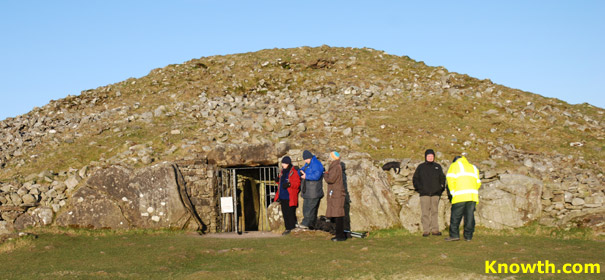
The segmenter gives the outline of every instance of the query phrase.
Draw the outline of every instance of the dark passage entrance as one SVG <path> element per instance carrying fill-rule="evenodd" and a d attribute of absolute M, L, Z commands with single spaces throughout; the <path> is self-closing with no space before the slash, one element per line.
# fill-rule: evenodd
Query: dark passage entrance
<path fill-rule="evenodd" d="M 240 231 L 269 231 L 267 208 L 274 199 L 277 188 L 276 180 L 278 173 L 278 166 L 247 167 L 240 167 L 222 168 L 217 171 L 217 179 L 219 193 L 221 200 L 221 221 L 220 223 L 222 232 Z"/>

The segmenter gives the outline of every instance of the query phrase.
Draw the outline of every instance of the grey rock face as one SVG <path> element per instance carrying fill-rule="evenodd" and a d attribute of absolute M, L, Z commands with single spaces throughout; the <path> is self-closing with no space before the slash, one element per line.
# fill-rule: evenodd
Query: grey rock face
<path fill-rule="evenodd" d="M 274 202 L 269 205 L 267 211 L 269 226 L 269 228 L 274 232 L 281 232 L 286 229 L 285 228 L 283 221 L 283 215 L 282 215 L 280 203 L 276 202 Z M 298 219 L 299 223 L 301 221 L 299 217 Z"/>
<path fill-rule="evenodd" d="M 77 176 L 73 176 L 69 178 L 64 182 L 65 186 L 70 190 L 73 190 L 78 184 L 79 183 L 77 178 L 75 177 Z"/>
<path fill-rule="evenodd" d="M 271 144 L 251 145 L 244 144 L 242 145 L 234 145 L 218 146 L 208 154 L 208 163 L 215 164 L 221 166 L 250 165 L 250 166 L 274 164 L 275 163 L 275 159 L 280 157 L 284 154 L 278 154 L 278 152 L 283 152 L 283 150 L 277 149 Z"/>
<path fill-rule="evenodd" d="M 116 166 L 101 170 L 92 175 L 88 180 L 85 187 L 81 187 L 72 197 L 68 209 L 60 214 L 57 219 L 57 224 L 63 226 L 89 227 L 96 228 L 183 228 L 190 216 L 180 199 L 178 179 L 174 169 L 170 164 L 162 163 L 134 172 L 128 169 Z"/>
<path fill-rule="evenodd" d="M 13 227 L 12 223 L 10 223 L 7 221 L 0 221 L 0 234 L 8 234 L 12 232 L 14 230 Z"/>
<path fill-rule="evenodd" d="M 84 186 L 77 191 L 72 198 L 70 209 L 64 212 L 57 217 L 56 225 L 62 226 L 102 229 L 103 228 L 122 229 L 129 228 L 129 224 L 125 217 L 122 215 L 121 210 L 115 203 L 99 190 Z"/>
<path fill-rule="evenodd" d="M 485 185 L 479 191 L 480 197 L 480 201 L 477 207 L 477 211 L 476 216 L 479 224 L 495 229 L 514 228 L 520 227 L 540 217 L 542 209 L 541 199 L 543 186 L 542 182 L 536 179 L 521 175 L 501 174 L 499 180 Z"/>
<path fill-rule="evenodd" d="M 379 168 L 374 166 L 370 160 L 366 158 L 358 158 L 348 159 L 348 155 L 343 155 L 343 161 L 346 166 L 345 172 L 347 181 L 348 190 L 350 197 L 350 210 L 351 228 L 358 230 L 368 230 L 374 228 L 388 228 L 398 226 L 402 223 L 399 218 L 400 207 L 397 202 L 394 194 L 390 188 L 386 174 Z M 325 212 L 324 208 L 320 206 L 320 214 Z M 325 199 L 323 199 L 321 204 L 325 204 Z M 327 185 L 323 186 L 327 189 Z"/>
<path fill-rule="evenodd" d="M 36 198 L 32 195 L 31 194 L 27 194 L 22 197 L 22 199 L 24 204 L 33 204 L 37 202 Z"/>

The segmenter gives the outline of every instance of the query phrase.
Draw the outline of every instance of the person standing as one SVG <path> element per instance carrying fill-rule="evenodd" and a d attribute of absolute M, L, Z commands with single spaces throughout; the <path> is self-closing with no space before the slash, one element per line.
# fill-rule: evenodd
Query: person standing
<path fill-rule="evenodd" d="M 470 164 L 464 155 L 455 158 L 449 168 L 446 176 L 447 178 L 448 190 L 452 197 L 450 202 L 452 203 L 450 224 L 449 237 L 445 238 L 446 241 L 456 241 L 460 240 L 459 225 L 464 216 L 464 237 L 466 241 L 472 241 L 475 225 L 474 212 L 479 201 L 478 190 L 482 184 L 479 175 L 479 171 L 476 166 Z"/>
<path fill-rule="evenodd" d="M 303 179 L 301 186 L 301 195 L 304 199 L 303 204 L 303 220 L 299 227 L 303 229 L 306 229 L 314 225 L 317 218 L 317 214 L 320 201 L 324 195 L 323 190 L 323 185 L 322 181 L 324 170 L 325 170 L 322 164 L 312 153 L 307 150 L 304 150 L 303 157 L 305 164 L 299 171 L 301 180 Z"/>
<path fill-rule="evenodd" d="M 286 235 L 290 233 L 293 228 L 294 230 L 296 223 L 296 208 L 298 205 L 298 196 L 300 185 L 300 178 L 298 173 L 292 164 L 291 157 L 286 156 L 281 160 L 282 170 L 278 178 L 278 189 L 275 197 L 275 201 L 280 201 L 282 213 L 284 221 L 285 230 L 281 235 Z"/>
<path fill-rule="evenodd" d="M 413 178 L 414 189 L 419 193 L 420 197 L 421 213 L 422 211 L 421 220 L 423 231 L 423 237 L 427 237 L 431 234 L 440 236 L 441 234 L 438 223 L 438 210 L 440 197 L 445 188 L 445 183 L 446 179 L 440 164 L 434 162 L 435 158 L 435 152 L 431 149 L 427 149 L 425 152 L 425 162 L 420 164 L 415 171 Z"/>
<path fill-rule="evenodd" d="M 334 151 L 330 153 L 330 157 L 332 160 L 324 177 L 325 180 L 328 184 L 328 189 L 326 217 L 330 218 L 335 224 L 335 231 L 336 229 L 335 237 L 330 240 L 334 241 L 345 241 L 347 238 L 344 231 L 344 224 L 345 208 L 344 210 L 346 195 L 343 180 L 343 173 L 340 161 L 340 154 Z"/>

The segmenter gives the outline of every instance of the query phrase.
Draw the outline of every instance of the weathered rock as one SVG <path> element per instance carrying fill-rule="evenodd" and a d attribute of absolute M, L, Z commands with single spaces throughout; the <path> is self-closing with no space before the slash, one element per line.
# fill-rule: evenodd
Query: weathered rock
<path fill-rule="evenodd" d="M 54 190 L 58 193 L 64 193 L 67 188 L 66 184 L 62 183 L 58 182 L 60 183 L 58 183 L 54 186 L 53 187 Z"/>
<path fill-rule="evenodd" d="M 36 198 L 32 195 L 31 194 L 27 194 L 22 197 L 22 199 L 24 204 L 35 204 L 37 202 Z"/>
<path fill-rule="evenodd" d="M 73 190 L 79 183 L 78 178 L 77 180 L 76 176 L 71 176 L 64 182 L 65 186 L 70 190 Z"/>
<path fill-rule="evenodd" d="M 57 216 L 56 225 L 63 226 L 89 228 L 94 228 L 99 229 L 103 228 L 120 229 L 129 228 L 129 223 L 123 215 L 118 205 L 98 189 L 93 189 L 87 186 L 82 186 L 72 197 L 71 204 L 71 208 Z"/>
<path fill-rule="evenodd" d="M 12 186 L 8 184 L 0 186 L 0 190 L 3 192 L 10 192 L 12 188 Z"/>
<path fill-rule="evenodd" d="M 354 230 L 367 230 L 375 228 L 387 228 L 399 226 L 401 223 L 399 218 L 400 208 L 390 187 L 385 173 L 379 168 L 374 166 L 368 157 L 349 155 L 342 155 L 342 161 L 345 167 L 346 182 L 351 201 L 350 206 L 350 214 L 351 228 Z M 320 205 L 319 215 L 325 214 L 326 199 L 324 197 Z M 328 185 L 324 184 L 324 191 L 325 193 Z"/>
<path fill-rule="evenodd" d="M 240 165 L 254 166 L 275 164 L 277 159 L 284 155 L 277 152 L 283 152 L 283 150 L 276 149 L 272 144 L 250 145 L 245 144 L 241 145 L 224 145 L 215 147 L 207 156 L 209 163 L 221 166 L 236 166 Z"/>
<path fill-rule="evenodd" d="M 571 204 L 572 202 L 572 205 L 576 206 L 580 205 L 584 205 L 585 203 L 584 199 L 578 198 L 573 198 Z"/>
<path fill-rule="evenodd" d="M 21 213 L 17 211 L 5 211 L 1 212 L 1 218 L 6 221 L 8 221 L 12 223 Z"/>
<path fill-rule="evenodd" d="M 78 175 L 82 178 L 85 178 L 87 174 L 88 170 L 88 166 L 85 166 L 78 171 Z"/>
<path fill-rule="evenodd" d="M 16 193 L 12 193 L 10 196 L 10 200 L 11 200 L 13 205 L 21 205 L 23 202 L 20 196 Z"/>
<path fill-rule="evenodd" d="M 479 191 L 480 201 L 477 207 L 477 211 L 476 216 L 478 224 L 494 229 L 515 228 L 520 227 L 540 217 L 542 208 L 541 199 L 543 186 L 542 182 L 536 179 L 521 175 L 502 174 L 498 181 L 483 185 Z"/>
<path fill-rule="evenodd" d="M 7 222 L 9 221 L 0 221 L 0 235 L 3 234 L 8 234 L 12 232 L 14 230 L 13 225 L 14 224 Z"/>
<path fill-rule="evenodd" d="M 546 187 L 543 189 L 542 198 L 543 199 L 549 200 L 552 199 L 554 196 L 552 190 Z"/>
<path fill-rule="evenodd" d="M 161 105 L 157 107 L 154 111 L 154 115 L 155 117 L 159 117 L 163 114 L 165 113 L 166 109 L 167 108 L 163 105 Z"/>
<path fill-rule="evenodd" d="M 13 226 L 16 230 L 22 230 L 27 228 L 36 226 L 37 222 L 34 216 L 30 213 L 23 213 L 25 214 L 21 215 L 15 219 L 15 223 L 14 221 Z"/>
<path fill-rule="evenodd" d="M 576 225 L 583 228 L 588 228 L 592 229 L 594 234 L 602 236 L 605 235 L 605 211 L 602 211 L 594 213 L 588 213 L 584 215 L 579 216 L 573 219 L 571 222 Z"/>
<path fill-rule="evenodd" d="M 268 206 L 267 211 L 268 220 L 269 224 L 269 228 L 274 232 L 282 232 L 286 229 L 285 228 L 283 221 L 280 203 L 276 202 L 273 202 Z M 299 222 L 301 221 L 299 217 Z M 299 207 L 297 208 L 301 208 L 303 207 Z"/>
<path fill-rule="evenodd" d="M 291 130 L 287 129 L 283 129 L 285 130 L 281 130 L 274 134 L 278 138 L 284 138 L 290 135 L 291 134 Z"/>
<path fill-rule="evenodd" d="M 34 217 L 38 217 L 38 223 L 42 226 L 50 225 L 53 221 L 54 212 L 48 207 L 37 207 L 33 212 Z"/>
<path fill-rule="evenodd" d="M 126 168 L 115 166 L 101 170 L 92 175 L 88 180 L 85 187 L 81 187 L 72 197 L 67 211 L 63 211 L 57 218 L 57 225 L 68 226 L 102 228 L 182 228 L 186 226 L 190 218 L 190 214 L 181 201 L 179 190 L 178 176 L 173 166 L 166 163 L 162 163 L 134 172 Z"/>
<path fill-rule="evenodd" d="M 343 136 L 350 136 L 352 133 L 352 129 L 349 127 L 348 127 L 344 129 L 342 133 L 343 133 Z"/>

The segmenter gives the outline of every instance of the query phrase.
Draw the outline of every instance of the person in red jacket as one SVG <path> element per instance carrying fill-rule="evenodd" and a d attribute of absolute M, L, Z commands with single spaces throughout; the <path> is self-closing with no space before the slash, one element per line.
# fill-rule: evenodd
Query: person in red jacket
<path fill-rule="evenodd" d="M 286 230 L 281 235 L 286 235 L 290 233 L 292 229 L 294 229 L 297 222 L 296 215 L 296 208 L 298 205 L 298 196 L 301 182 L 299 174 L 292 164 L 291 157 L 286 156 L 281 160 L 282 169 L 278 178 L 278 184 L 279 186 L 275 197 L 275 201 L 280 201 L 285 227 Z"/>

